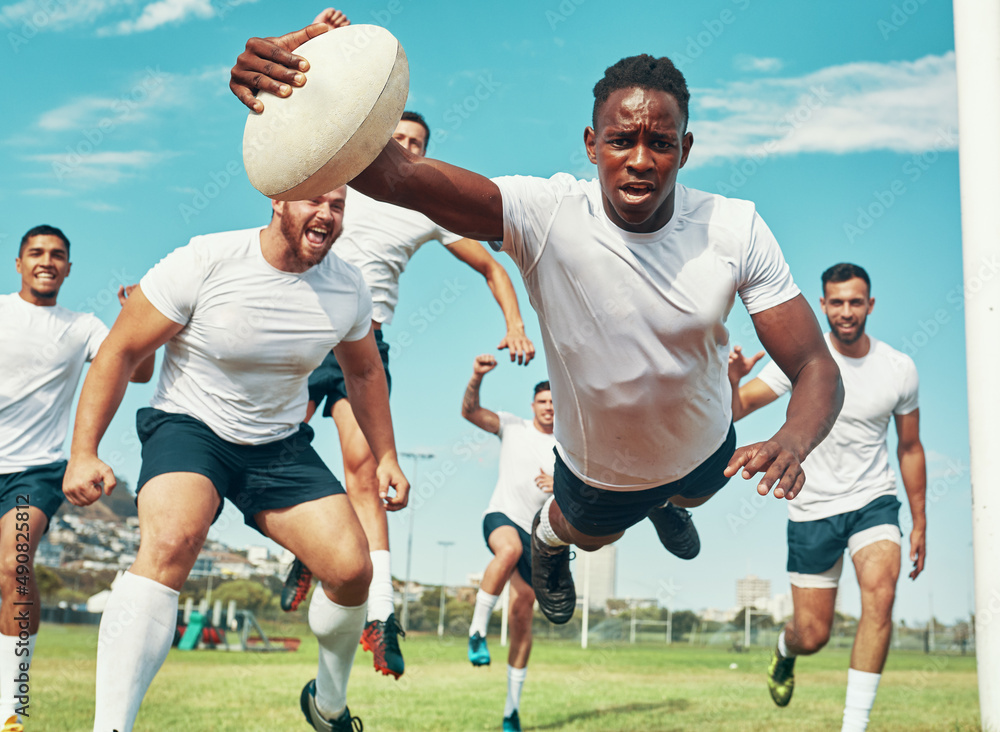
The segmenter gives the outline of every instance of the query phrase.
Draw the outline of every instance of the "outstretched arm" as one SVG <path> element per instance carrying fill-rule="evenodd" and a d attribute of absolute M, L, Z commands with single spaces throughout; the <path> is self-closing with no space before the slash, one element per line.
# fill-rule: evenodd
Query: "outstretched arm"
<path fill-rule="evenodd" d="M 496 360 L 492 355 L 484 354 L 475 358 L 473 375 L 468 384 L 463 398 L 462 409 L 462 416 L 478 427 L 488 432 L 498 434 L 500 427 L 500 419 L 496 413 L 480 406 L 480 388 L 483 376 L 497 366 Z"/>
<path fill-rule="evenodd" d="M 120 404 L 130 376 L 140 364 L 184 327 L 161 314 L 137 287 L 131 294 L 91 366 L 82 389 L 77 409 L 69 461 L 63 483 L 63 490 L 71 504 L 82 506 L 93 503 L 104 493 L 109 496 L 116 484 L 112 470 L 97 457 L 98 445 Z"/>
<path fill-rule="evenodd" d="M 414 156 L 390 139 L 382 152 L 374 162 L 349 184 L 370 197 L 422 212 L 440 225 L 460 235 L 479 240 L 501 240 L 503 236 L 503 212 L 499 188 L 488 178 L 440 161 Z M 231 72 L 230 89 L 253 112 L 263 112 L 263 103 L 253 95 L 260 89 L 284 97 L 292 93 L 292 87 L 306 84 L 307 60 L 292 53 L 302 43 L 329 30 L 329 26 L 323 22 L 277 38 L 250 38 Z"/>
<path fill-rule="evenodd" d="M 535 354 L 535 347 L 525 333 L 517 298 L 513 285 L 505 269 L 479 242 L 465 238 L 447 247 L 450 252 L 485 277 L 488 285 L 503 313 L 506 324 L 506 334 L 498 346 L 498 350 L 509 348 L 511 361 L 526 365 L 531 361 Z"/>
<path fill-rule="evenodd" d="M 899 461 L 902 480 L 907 496 L 913 523 L 910 538 L 910 559 L 913 564 L 913 569 L 909 574 L 910 579 L 915 579 L 923 571 L 926 552 L 926 463 L 925 454 L 919 436 L 919 409 L 904 415 L 894 416 L 898 437 L 897 457 Z"/>
<path fill-rule="evenodd" d="M 389 406 L 389 393 L 385 373 L 372 330 L 367 336 L 357 341 L 343 341 L 334 348 L 334 354 L 344 373 L 346 390 L 355 416 L 377 462 L 376 474 L 379 480 L 379 493 L 388 510 L 399 510 L 407 505 L 409 484 L 399 467 Z M 390 486 L 396 490 L 393 496 L 388 495 Z"/>
<path fill-rule="evenodd" d="M 769 440 L 737 449 L 725 471 L 726 476 L 733 476 L 742 469 L 743 479 L 749 479 L 759 472 L 765 472 L 757 491 L 763 496 L 774 487 L 774 497 L 791 499 L 800 491 L 805 481 L 801 463 L 809 453 L 829 433 L 842 407 L 844 392 L 838 368 L 825 343 L 815 316 L 802 294 L 784 303 L 753 315 L 752 319 L 761 343 L 793 384 L 785 422 L 776 434 Z"/>
<path fill-rule="evenodd" d="M 766 354 L 763 350 L 751 357 L 743 355 L 741 346 L 737 345 L 730 352 L 728 364 L 728 376 L 732 391 L 732 409 L 734 422 L 775 400 L 777 396 L 761 379 L 754 379 L 742 388 L 740 384 L 741 380 L 750 373 L 756 363 Z"/>

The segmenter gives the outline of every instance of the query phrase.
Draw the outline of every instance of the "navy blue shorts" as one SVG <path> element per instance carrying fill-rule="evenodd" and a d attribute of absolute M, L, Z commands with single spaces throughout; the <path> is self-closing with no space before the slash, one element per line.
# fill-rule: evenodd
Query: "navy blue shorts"
<path fill-rule="evenodd" d="M 32 506 L 41 510 L 50 520 L 64 501 L 62 485 L 67 463 L 66 459 L 45 465 L 30 467 L 20 472 L 0 475 L 0 516 L 16 508 L 24 508 Z"/>
<path fill-rule="evenodd" d="M 489 537 L 496 529 L 502 526 L 510 526 L 516 529 L 520 538 L 522 546 L 522 552 L 516 567 L 521 577 L 531 586 L 531 536 L 502 512 L 492 512 L 483 517 L 483 535 L 488 547 L 492 553 L 493 551 L 489 544 Z"/>
<path fill-rule="evenodd" d="M 309 378 L 308 385 L 310 401 L 314 402 L 318 412 L 325 398 L 325 402 L 321 412 L 323 417 L 331 417 L 334 404 L 339 400 L 348 398 L 343 372 L 332 350 L 326 356 L 322 364 L 313 371 Z M 385 372 L 388 385 L 391 391 L 391 379 L 389 371 L 389 344 L 384 341 L 381 329 L 373 329 L 376 342 Z"/>
<path fill-rule="evenodd" d="M 867 529 L 883 525 L 892 525 L 899 527 L 898 515 L 901 504 L 895 495 L 885 495 L 874 500 L 858 510 L 812 521 L 787 521 L 788 558 L 786 571 L 812 575 L 826 572 L 840 559 L 848 545 L 851 536 Z"/>
<path fill-rule="evenodd" d="M 735 428 L 731 425 L 726 440 L 720 448 L 701 464 L 684 477 L 667 484 L 648 489 L 631 491 L 612 491 L 593 487 L 580 480 L 565 464 L 557 452 L 554 473 L 554 494 L 557 505 L 570 524 L 579 532 L 596 537 L 612 535 L 621 532 L 645 519 L 651 509 L 665 505 L 669 498 L 678 495 L 691 499 L 710 496 L 726 485 L 729 479 L 722 473 L 735 452 L 736 442 Z"/>
<path fill-rule="evenodd" d="M 137 411 L 136 422 L 138 435 L 142 444 L 142 464 L 138 481 L 137 494 L 149 480 L 159 475 L 177 472 L 197 473 L 210 479 L 221 500 L 215 519 L 222 512 L 222 502 L 227 498 L 242 512 L 247 525 L 263 533 L 253 517 L 262 511 L 285 508 L 328 496 L 346 493 L 344 488 L 310 445 L 314 432 L 307 424 L 301 424 L 297 433 L 285 439 L 261 445 L 239 445 L 223 440 L 201 421 L 188 415 L 168 413 L 154 408 L 144 408 Z"/>

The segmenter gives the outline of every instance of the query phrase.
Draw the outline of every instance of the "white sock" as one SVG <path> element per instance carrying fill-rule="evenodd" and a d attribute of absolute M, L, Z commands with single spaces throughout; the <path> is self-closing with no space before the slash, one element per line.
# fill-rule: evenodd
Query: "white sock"
<path fill-rule="evenodd" d="M 784 658 L 791 658 L 796 656 L 790 652 L 786 645 L 785 630 L 783 629 L 778 638 L 777 643 L 777 649 L 780 655 Z"/>
<path fill-rule="evenodd" d="M 366 603 L 353 607 L 342 606 L 330 600 L 319 582 L 311 598 L 308 614 L 309 625 L 319 642 L 319 665 L 316 681 L 316 705 L 322 715 L 329 720 L 338 718 L 346 707 L 347 684 L 356 650 L 359 644 L 366 617 Z"/>
<path fill-rule="evenodd" d="M 154 580 L 125 571 L 115 584 L 102 616 L 98 638 L 96 685 L 96 704 L 94 732 L 131 731 L 146 691 L 165 660 L 175 635 L 179 593 Z"/>
<path fill-rule="evenodd" d="M 394 611 L 394 593 L 392 583 L 390 554 L 388 550 L 371 551 L 370 554 L 373 570 L 372 580 L 370 584 L 367 606 L 367 621 L 377 620 L 385 622 Z"/>
<path fill-rule="evenodd" d="M 492 612 L 500 596 L 489 594 L 480 588 L 477 593 L 473 618 L 469 630 L 469 636 L 472 637 L 477 631 L 484 638 L 486 637 L 489 620 Z"/>
<path fill-rule="evenodd" d="M 550 505 L 555 501 L 554 496 L 550 496 L 542 507 L 541 511 L 540 522 L 536 531 L 536 535 L 543 544 L 552 547 L 557 547 L 566 546 L 567 542 L 563 541 L 553 530 L 549 520 L 549 515 Z"/>
<path fill-rule="evenodd" d="M 0 725 L 17 712 L 18 708 L 24 706 L 26 690 L 22 686 L 29 675 L 30 666 L 37 634 L 28 636 L 26 641 L 17 636 L 0 635 Z"/>
<path fill-rule="evenodd" d="M 519 669 L 508 665 L 507 668 L 508 686 L 508 690 L 504 713 L 505 718 L 511 716 L 512 713 L 519 708 L 520 699 L 522 688 L 526 678 L 527 667 Z"/>
<path fill-rule="evenodd" d="M 881 674 L 860 671 L 849 667 L 845 708 L 843 718 L 842 732 L 865 732 L 869 719 L 869 714 L 873 706 Z"/>

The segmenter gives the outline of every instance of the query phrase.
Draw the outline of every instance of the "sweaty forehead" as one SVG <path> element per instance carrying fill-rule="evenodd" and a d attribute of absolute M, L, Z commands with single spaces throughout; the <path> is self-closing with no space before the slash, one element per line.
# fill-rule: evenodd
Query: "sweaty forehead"
<path fill-rule="evenodd" d="M 51 250 L 58 249 L 64 251 L 68 250 L 65 244 L 59 237 L 48 235 L 36 235 L 27 240 L 24 246 L 24 250 L 32 248 L 41 248 L 47 250 Z"/>
<path fill-rule="evenodd" d="M 633 87 L 613 91 L 599 110 L 597 120 L 599 127 L 613 126 L 618 127 L 645 127 L 666 132 L 672 132 L 683 128 L 684 122 L 677 100 L 669 92 L 639 87 Z"/>

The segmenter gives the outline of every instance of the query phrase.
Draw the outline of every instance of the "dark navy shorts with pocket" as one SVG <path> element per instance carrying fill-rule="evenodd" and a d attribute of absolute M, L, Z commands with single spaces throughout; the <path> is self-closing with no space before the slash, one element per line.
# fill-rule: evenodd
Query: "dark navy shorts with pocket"
<path fill-rule="evenodd" d="M 348 398 L 343 372 L 332 350 L 326 356 L 322 364 L 313 371 L 308 380 L 309 399 L 316 404 L 316 410 L 321 412 L 323 417 L 331 417 L 334 404 L 339 400 Z M 391 391 L 391 379 L 389 371 L 389 344 L 384 341 L 381 329 L 374 329 L 374 335 L 386 376 L 387 384 Z M 325 398 L 326 403 L 320 410 Z"/>
<path fill-rule="evenodd" d="M 25 508 L 32 506 L 39 509 L 50 519 L 58 510 L 65 498 L 62 489 L 63 479 L 67 464 L 65 459 L 48 464 L 30 467 L 23 471 L 0 475 L 0 516 L 16 508 Z"/>
<path fill-rule="evenodd" d="M 788 552 L 787 571 L 811 575 L 820 574 L 832 568 L 843 555 L 851 536 L 867 529 L 884 525 L 899 526 L 898 516 L 901 504 L 895 495 L 883 495 L 858 510 L 810 521 L 787 521 L 787 536 Z"/>
<path fill-rule="evenodd" d="M 621 532 L 643 520 L 651 509 L 665 505 L 669 498 L 678 495 L 691 499 L 709 496 L 721 489 L 730 480 L 722 474 L 736 450 L 736 431 L 731 424 L 726 440 L 711 456 L 685 476 L 673 482 L 649 489 L 630 491 L 614 491 L 593 487 L 580 480 L 565 464 L 557 452 L 554 473 L 554 494 L 557 505 L 567 520 L 577 531 L 590 536 L 607 536 Z"/>
<path fill-rule="evenodd" d="M 346 493 L 344 488 L 311 446 L 314 432 L 307 424 L 300 425 L 298 432 L 287 438 L 260 445 L 240 445 L 223 440 L 201 421 L 188 415 L 170 413 L 152 408 L 142 408 L 136 414 L 137 431 L 142 445 L 142 462 L 137 489 L 137 494 L 149 480 L 159 475 L 176 472 L 197 473 L 210 479 L 221 500 L 215 519 L 222 512 L 222 502 L 227 498 L 243 513 L 246 525 L 261 531 L 253 517 L 262 511 L 289 507 L 328 496 Z"/>
<path fill-rule="evenodd" d="M 493 551 L 489 544 L 489 536 L 498 528 L 502 526 L 511 526 L 517 530 L 522 546 L 522 552 L 516 567 L 518 572 L 530 587 L 531 585 L 531 536 L 505 514 L 501 512 L 492 512 L 483 517 L 483 535 L 489 549 Z"/>

